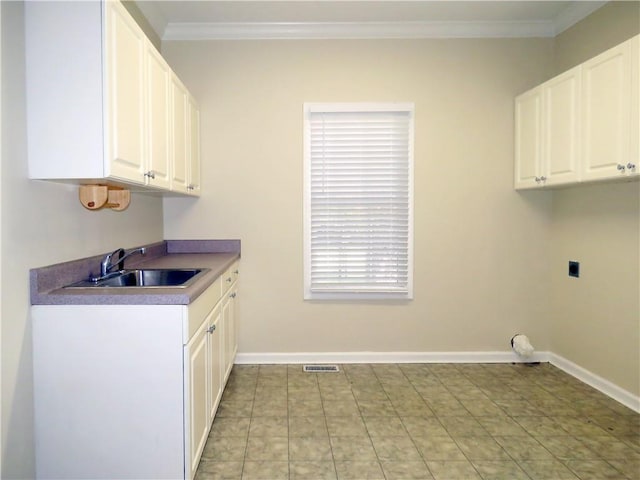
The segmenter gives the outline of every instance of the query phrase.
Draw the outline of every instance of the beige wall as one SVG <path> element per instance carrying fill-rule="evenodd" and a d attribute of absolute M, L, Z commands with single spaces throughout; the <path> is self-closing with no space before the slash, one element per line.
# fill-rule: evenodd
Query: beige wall
<path fill-rule="evenodd" d="M 1 330 L 2 470 L 1 478 L 34 478 L 31 343 L 29 312 L 28 269 L 101 253 L 120 246 L 127 247 L 162 240 L 162 201 L 157 198 L 134 194 L 129 209 L 120 213 L 108 211 L 89 212 L 82 207 L 77 198 L 77 187 L 27 180 L 25 121 L 23 4 L 19 2 L 1 2 L 2 14 L 2 180 L 1 190 L 2 254 Z"/>
<path fill-rule="evenodd" d="M 552 351 L 636 395 L 640 395 L 640 249 L 640 183 L 594 185 L 557 191 L 553 194 L 551 258 L 552 313 L 550 334 Z M 612 2 L 585 19 L 556 38 L 556 72 L 580 63 L 640 32 L 640 2 Z M 581 279 L 568 278 L 567 271 L 569 260 L 581 261 Z"/>
<path fill-rule="evenodd" d="M 555 73 L 561 73 L 628 39 L 640 32 L 640 1 L 611 1 L 584 19 L 560 34 L 556 37 L 555 54 Z"/>
<path fill-rule="evenodd" d="M 551 70 L 553 40 L 498 40 L 312 41 L 234 41 L 165 42 L 162 52 L 201 104 L 203 197 L 199 200 L 166 199 L 164 206 L 165 237 L 242 239 L 241 353 L 507 351 L 510 337 L 516 332 L 527 332 L 540 350 L 547 350 L 548 276 L 550 193 L 516 193 L 513 189 L 513 96 L 542 81 Z M 302 102 L 344 102 L 349 101 L 415 101 L 415 300 L 405 303 L 303 302 L 302 186 Z"/>

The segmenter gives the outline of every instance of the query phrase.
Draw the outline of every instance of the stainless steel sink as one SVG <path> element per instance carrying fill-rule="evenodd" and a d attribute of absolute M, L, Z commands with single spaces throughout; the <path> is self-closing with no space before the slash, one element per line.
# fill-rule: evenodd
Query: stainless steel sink
<path fill-rule="evenodd" d="M 112 287 L 154 287 L 158 288 L 167 287 L 175 287 L 184 288 L 196 281 L 199 276 L 210 269 L 188 268 L 183 269 L 141 269 L 123 270 L 100 280 L 95 281 L 87 280 L 79 282 L 67 286 L 64 288 Z"/>

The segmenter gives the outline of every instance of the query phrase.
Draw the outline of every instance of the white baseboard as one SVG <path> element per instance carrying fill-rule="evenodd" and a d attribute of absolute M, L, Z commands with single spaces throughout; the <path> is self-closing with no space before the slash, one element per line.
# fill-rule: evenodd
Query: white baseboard
<path fill-rule="evenodd" d="M 640 397 L 591 372 L 563 357 L 557 354 L 551 353 L 549 359 L 550 363 L 560 369 L 617 401 L 636 412 L 640 413 Z"/>
<path fill-rule="evenodd" d="M 307 353 L 302 352 L 294 353 L 238 353 L 235 360 L 235 364 L 289 364 L 318 363 L 322 364 L 333 363 L 345 364 L 354 363 L 525 363 L 512 351 L 496 351 L 492 352 L 333 352 L 325 353 L 321 352 Z M 552 352 L 537 352 L 526 361 L 531 362 L 548 362 L 562 370 L 640 414 L 640 398 L 607 380 Z"/>
<path fill-rule="evenodd" d="M 238 353 L 234 363 L 240 364 L 289 364 L 312 363 L 454 363 L 524 363 L 513 351 L 497 351 L 495 352 L 335 352 L 323 353 L 319 352 L 309 353 Z M 527 362 L 549 362 L 549 352 L 536 352 Z"/>

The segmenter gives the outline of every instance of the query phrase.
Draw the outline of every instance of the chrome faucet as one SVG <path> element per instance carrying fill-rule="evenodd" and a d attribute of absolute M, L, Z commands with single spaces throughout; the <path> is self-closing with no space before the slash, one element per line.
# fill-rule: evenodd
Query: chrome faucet
<path fill-rule="evenodd" d="M 146 250 L 144 246 L 130 251 L 126 253 L 123 248 L 119 248 L 105 256 L 102 260 L 100 266 L 100 280 L 110 274 L 114 268 L 118 267 L 118 271 L 124 268 L 124 260 L 132 255 L 137 254 L 146 255 Z M 114 264 L 114 258 L 117 254 L 117 258 Z"/>

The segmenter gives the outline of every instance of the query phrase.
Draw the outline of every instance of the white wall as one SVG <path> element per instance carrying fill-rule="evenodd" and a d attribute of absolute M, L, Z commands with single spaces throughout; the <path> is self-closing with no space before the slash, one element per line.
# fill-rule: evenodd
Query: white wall
<path fill-rule="evenodd" d="M 102 253 L 121 246 L 128 247 L 162 240 L 162 201 L 158 198 L 134 194 L 129 209 L 120 213 L 109 211 L 90 212 L 84 209 L 78 201 L 77 187 L 27 180 L 26 122 L 25 114 L 23 6 L 22 2 L 0 2 L 2 13 L 2 158 L 1 213 L 2 249 L 1 336 L 2 470 L 1 477 L 9 479 L 34 478 L 32 391 L 31 338 L 29 315 L 29 296 L 28 269 Z"/>
<path fill-rule="evenodd" d="M 550 193 L 516 193 L 513 189 L 513 97 L 540 82 L 551 72 L 553 40 L 499 40 L 313 41 L 230 41 L 165 42 L 162 52 L 201 104 L 203 197 L 199 200 L 166 199 L 164 205 L 165 238 L 240 238 L 242 242 L 242 281 L 240 353 L 343 352 L 396 352 L 507 351 L 511 335 L 526 331 L 540 350 L 548 349 L 548 304 Z M 396 101 L 415 102 L 415 300 L 408 302 L 303 302 L 302 213 L 302 104 L 307 102 Z"/>

